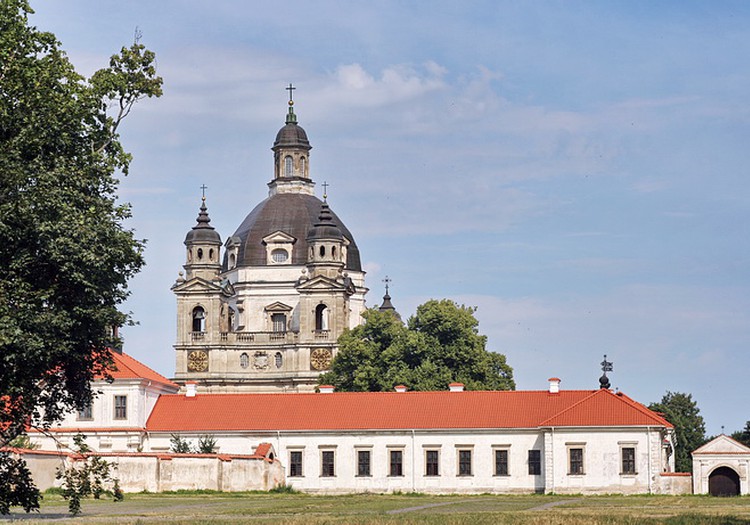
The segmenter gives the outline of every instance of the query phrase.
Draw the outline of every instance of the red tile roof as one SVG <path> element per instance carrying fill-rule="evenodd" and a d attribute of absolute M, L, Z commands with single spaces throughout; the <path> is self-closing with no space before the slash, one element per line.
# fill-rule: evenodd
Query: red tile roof
<path fill-rule="evenodd" d="M 117 369 L 109 373 L 115 379 L 145 379 L 160 383 L 178 389 L 178 385 L 161 375 L 129 355 L 125 353 L 119 353 L 112 351 L 111 354 Z"/>
<path fill-rule="evenodd" d="M 542 426 L 659 426 L 672 426 L 656 414 L 625 396 L 604 389 L 596 391 L 562 391 L 555 395 L 545 391 L 386 392 L 366 393 L 298 394 L 200 394 L 191 398 L 181 395 L 161 395 L 146 424 L 147 432 L 321 430 L 501 428 L 536 428 Z"/>

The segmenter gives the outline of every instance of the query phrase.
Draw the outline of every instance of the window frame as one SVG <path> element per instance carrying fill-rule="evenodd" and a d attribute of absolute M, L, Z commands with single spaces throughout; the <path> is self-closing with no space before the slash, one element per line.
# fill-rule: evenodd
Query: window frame
<path fill-rule="evenodd" d="M 585 461 L 585 444 L 581 443 L 570 443 L 566 445 L 567 449 L 568 469 L 568 475 L 573 476 L 582 476 L 586 474 Z"/>
<path fill-rule="evenodd" d="M 499 477 L 506 477 L 510 476 L 510 454 L 509 447 L 494 447 L 493 452 L 494 452 L 493 456 L 494 463 L 493 467 L 494 471 L 494 476 Z M 499 467 L 504 464 L 504 472 L 500 472 L 501 469 Z M 500 462 L 499 459 L 504 455 L 504 462 Z"/>
<path fill-rule="evenodd" d="M 620 475 L 637 475 L 637 449 L 635 443 L 620 443 Z M 631 458 L 626 458 L 626 451 L 629 451 L 629 454 L 633 454 Z M 626 462 L 629 463 L 632 468 L 626 468 Z"/>
<path fill-rule="evenodd" d="M 304 449 L 293 449 L 289 451 L 289 477 L 304 477 L 304 468 L 303 470 L 304 462 Z M 295 461 L 295 456 L 298 456 L 298 461 Z"/>
<path fill-rule="evenodd" d="M 429 448 L 425 450 L 425 477 L 440 477 L 440 448 Z M 435 453 L 435 460 L 430 462 L 430 455 Z M 432 465 L 434 468 L 434 473 L 429 472 Z"/>
<path fill-rule="evenodd" d="M 93 421 L 93 402 L 88 404 L 82 409 L 77 411 L 77 415 L 76 420 L 79 421 Z"/>
<path fill-rule="evenodd" d="M 528 474 L 531 475 L 537 476 L 541 475 L 542 468 L 541 449 L 529 449 L 527 457 L 528 470 Z"/>
<path fill-rule="evenodd" d="M 357 464 L 356 465 L 357 471 L 355 477 L 372 477 L 372 450 L 368 448 L 357 448 L 355 451 Z M 365 462 L 362 458 L 366 458 Z"/>
<path fill-rule="evenodd" d="M 320 477 L 324 477 L 331 478 L 336 477 L 336 471 L 335 462 L 336 458 L 335 449 L 332 449 L 321 449 L 320 454 Z"/>
<path fill-rule="evenodd" d="M 126 420 L 128 415 L 127 399 L 128 395 L 122 395 L 118 394 L 113 396 L 113 420 Z"/>
<path fill-rule="evenodd" d="M 404 449 L 400 448 L 392 448 L 388 450 L 389 466 L 388 477 L 404 477 Z"/>
<path fill-rule="evenodd" d="M 468 477 L 473 476 L 473 447 L 457 447 L 457 476 L 462 477 Z"/>

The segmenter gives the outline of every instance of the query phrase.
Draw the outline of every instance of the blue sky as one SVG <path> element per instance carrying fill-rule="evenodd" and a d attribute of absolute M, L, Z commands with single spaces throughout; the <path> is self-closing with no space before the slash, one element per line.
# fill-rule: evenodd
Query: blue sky
<path fill-rule="evenodd" d="M 272 173 L 272 142 L 285 117 L 288 82 L 297 85 L 295 110 L 312 143 L 311 174 L 317 183 L 329 182 L 329 202 L 356 237 L 368 273 L 369 305 L 380 304 L 385 274 L 391 276 L 393 302 L 405 317 L 428 298 L 450 298 L 475 307 L 490 349 L 506 354 L 520 389 L 545 389 L 548 376 L 560 376 L 563 388 L 596 388 L 603 353 L 613 361 L 612 385 L 645 403 L 659 400 L 667 390 L 694 394 L 711 434 L 740 429 L 750 417 L 747 378 L 750 367 L 750 185 L 747 180 L 750 163 L 750 5 L 746 2 L 412 2 L 66 1 L 33 1 L 32 23 L 56 34 L 81 73 L 88 74 L 106 65 L 109 56 L 132 41 L 136 25 L 143 32 L 142 42 L 157 53 L 159 73 L 165 78 L 163 98 L 141 102 L 123 125 L 122 140 L 135 159 L 121 186 L 121 197 L 133 205 L 132 227 L 147 240 L 147 268 L 131 283 L 132 297 L 126 305 L 140 325 L 125 330 L 126 351 L 170 377 L 174 369 L 175 301 L 169 289 L 184 261 L 183 237 L 194 223 L 204 182 L 212 223 L 225 240 L 266 192 Z"/>

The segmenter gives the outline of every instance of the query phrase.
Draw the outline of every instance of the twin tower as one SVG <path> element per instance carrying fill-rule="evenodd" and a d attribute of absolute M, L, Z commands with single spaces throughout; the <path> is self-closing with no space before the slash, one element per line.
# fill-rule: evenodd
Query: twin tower
<path fill-rule="evenodd" d="M 223 245 L 220 236 L 211 225 L 204 197 L 196 224 L 185 237 L 186 263 L 172 289 L 177 298 L 176 381 L 181 384 L 194 381 L 201 392 L 249 392 L 312 391 L 320 373 L 328 369 L 337 349 L 337 339 L 344 330 L 360 324 L 365 306 L 365 286 L 359 251 L 352 235 L 325 202 L 314 196 L 314 183 L 310 178 L 310 144 L 303 128 L 298 125 L 291 99 L 285 125 L 279 130 L 274 143 L 274 175 L 269 185 L 269 196 L 250 212 L 236 231 Z"/>

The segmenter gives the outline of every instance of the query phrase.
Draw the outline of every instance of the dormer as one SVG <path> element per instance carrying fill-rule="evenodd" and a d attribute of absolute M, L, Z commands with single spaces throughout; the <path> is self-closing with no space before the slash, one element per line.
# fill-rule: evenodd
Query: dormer
<path fill-rule="evenodd" d="M 263 238 L 263 243 L 266 247 L 266 265 L 291 265 L 294 245 L 296 242 L 296 238 L 282 231 L 277 231 Z"/>

